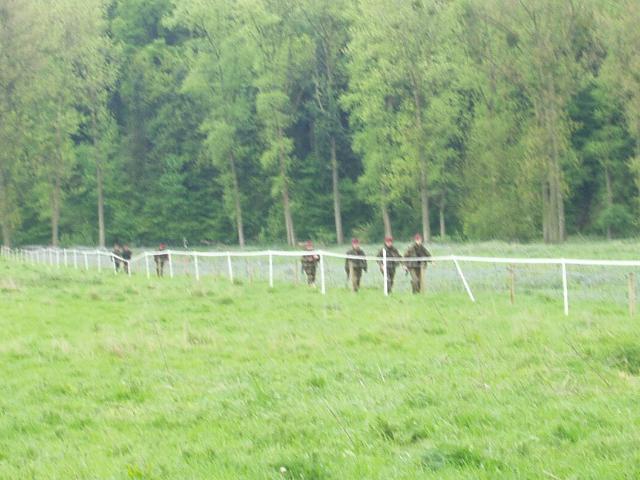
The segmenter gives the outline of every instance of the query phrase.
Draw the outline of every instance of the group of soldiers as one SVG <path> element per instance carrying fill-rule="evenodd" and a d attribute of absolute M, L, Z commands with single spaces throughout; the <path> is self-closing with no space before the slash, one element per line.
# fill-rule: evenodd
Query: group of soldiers
<path fill-rule="evenodd" d="M 121 245 L 117 242 L 116 242 L 112 251 L 114 264 L 116 273 L 119 272 L 121 265 L 123 268 L 125 273 L 128 274 L 129 270 L 130 261 L 132 257 L 132 252 L 127 244 Z M 166 262 L 168 262 L 169 258 L 168 254 L 162 253 L 158 253 L 153 256 L 156 267 L 156 273 L 158 277 L 163 276 L 164 266 Z M 158 250 L 161 251 L 166 250 L 168 246 L 164 243 L 160 243 Z"/>
<path fill-rule="evenodd" d="M 412 293 L 420 293 L 424 287 L 424 271 L 428 261 L 424 257 L 431 257 L 430 253 L 423 244 L 423 240 L 421 234 L 416 234 L 412 243 L 403 257 L 393 244 L 393 238 L 389 236 L 385 237 L 383 247 L 378 251 L 377 256 L 380 260 L 377 261 L 380 271 L 384 276 L 386 266 L 387 293 L 391 293 L 397 268 L 400 266 L 404 267 L 411 277 Z M 362 274 L 367 271 L 367 262 L 365 258 L 359 259 L 351 257 L 366 257 L 365 253 L 360 246 L 358 238 L 352 238 L 352 248 L 346 252 L 349 257 L 345 261 L 345 271 L 354 291 L 359 291 Z M 315 254 L 302 255 L 302 268 L 310 285 L 314 285 L 315 281 L 317 265 L 320 259 L 319 255 Z M 312 241 L 307 241 L 304 248 L 309 251 L 314 250 Z M 396 260 L 404 257 L 404 261 Z"/>
<path fill-rule="evenodd" d="M 113 250 L 113 259 L 115 267 L 116 272 L 119 272 L 121 265 L 127 275 L 129 272 L 129 264 L 132 257 L 132 252 L 127 244 L 121 245 L 117 242 L 115 242 Z"/>
<path fill-rule="evenodd" d="M 411 276 L 412 293 L 422 292 L 424 285 L 424 270 L 428 261 L 425 257 L 431 257 L 430 252 L 424 247 L 422 238 L 420 234 L 416 234 L 413 242 L 403 257 L 393 245 L 393 238 L 389 236 L 385 237 L 383 247 L 377 252 L 379 271 L 384 274 L 386 269 L 387 292 L 391 294 L 397 268 L 402 265 Z M 363 272 L 367 272 L 367 260 L 353 257 L 366 257 L 357 238 L 352 238 L 352 248 L 346 252 L 349 257 L 345 261 L 345 270 L 347 279 L 351 281 L 352 288 L 356 293 L 359 289 Z M 116 241 L 112 254 L 116 272 L 122 267 L 127 275 L 129 272 L 129 264 L 133 253 L 127 244 L 121 245 Z M 302 268 L 310 285 L 315 285 L 317 265 L 320 260 L 320 256 L 313 253 L 302 256 Z M 165 262 L 169 262 L 169 255 L 165 253 L 157 253 L 153 255 L 156 266 L 156 273 L 159 277 L 163 276 Z M 313 244 L 310 240 L 305 243 L 305 249 L 313 252 Z M 165 243 L 161 243 L 158 248 L 158 252 L 162 252 L 168 248 Z M 406 260 L 394 260 L 403 258 Z"/>

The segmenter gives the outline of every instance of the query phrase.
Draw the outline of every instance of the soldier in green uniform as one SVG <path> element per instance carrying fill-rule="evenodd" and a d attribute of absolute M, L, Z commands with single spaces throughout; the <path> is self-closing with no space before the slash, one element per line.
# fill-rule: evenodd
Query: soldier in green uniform
<path fill-rule="evenodd" d="M 306 274 L 309 285 L 315 285 L 315 280 L 317 265 L 320 259 L 319 255 L 313 254 L 309 254 L 307 255 L 303 255 L 301 260 L 303 272 Z M 305 244 L 305 250 L 309 251 L 313 251 L 313 244 L 311 240 L 308 240 Z"/>
<path fill-rule="evenodd" d="M 116 273 L 120 270 L 120 266 L 122 262 L 120 259 L 122 258 L 122 248 L 118 242 L 116 242 L 115 244 L 114 242 L 114 247 L 112 253 L 113 254 L 112 258 L 114 263 Z"/>
<path fill-rule="evenodd" d="M 399 252 L 393 245 L 393 239 L 390 235 L 384 238 L 385 245 L 378 251 L 377 257 L 383 258 L 383 251 L 386 251 L 386 259 L 395 258 L 401 258 L 401 254 Z M 387 276 L 387 292 L 391 293 L 393 285 L 396 268 L 397 268 L 400 262 L 396 261 L 388 261 L 386 270 Z M 385 274 L 383 268 L 384 263 L 381 259 L 378 263 L 381 273 Z"/>
<path fill-rule="evenodd" d="M 421 292 L 423 288 L 423 283 L 424 269 L 426 269 L 427 264 L 427 260 L 407 260 L 405 265 L 411 276 L 412 293 L 416 294 Z M 409 247 L 404 256 L 407 258 L 414 258 L 431 257 L 430 252 L 423 246 L 421 234 L 417 233 L 414 237 L 414 243 Z"/>
<path fill-rule="evenodd" d="M 345 269 L 347 277 L 351 279 L 352 287 L 354 292 L 359 291 L 361 277 L 363 271 L 367 272 L 367 263 L 366 259 L 345 259 Z M 346 252 L 347 255 L 356 256 L 365 256 L 365 252 L 360 248 L 360 244 L 358 238 L 352 238 L 352 248 Z"/>
<path fill-rule="evenodd" d="M 126 260 L 127 261 L 123 262 L 124 269 L 126 274 L 129 274 L 130 262 L 130 261 L 132 257 L 132 252 L 128 245 L 126 244 L 125 244 L 122 249 L 122 255 L 121 255 L 124 260 Z"/>

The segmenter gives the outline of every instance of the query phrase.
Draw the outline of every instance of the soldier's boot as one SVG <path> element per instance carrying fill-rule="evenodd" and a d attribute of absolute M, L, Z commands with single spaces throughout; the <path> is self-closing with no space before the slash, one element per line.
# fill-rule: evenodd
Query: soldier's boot
<path fill-rule="evenodd" d="M 354 292 L 358 292 L 360 284 L 360 278 L 361 274 L 359 270 L 354 269 L 353 274 L 351 278 L 352 282 L 352 288 Z"/>
<path fill-rule="evenodd" d="M 388 272 L 387 279 L 388 279 L 387 286 L 387 290 L 388 294 L 391 294 L 394 282 L 395 271 L 391 272 Z"/>
<path fill-rule="evenodd" d="M 412 293 L 416 294 L 420 293 L 421 289 L 420 278 L 420 269 L 416 269 L 412 268 L 410 271 L 411 277 Z"/>

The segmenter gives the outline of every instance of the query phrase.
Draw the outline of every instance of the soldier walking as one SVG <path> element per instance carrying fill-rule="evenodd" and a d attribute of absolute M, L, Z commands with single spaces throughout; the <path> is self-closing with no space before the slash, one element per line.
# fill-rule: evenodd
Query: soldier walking
<path fill-rule="evenodd" d="M 169 260 L 169 255 L 165 253 L 166 254 L 158 254 L 154 255 L 154 261 L 156 265 L 156 272 L 158 277 L 162 277 L 163 275 L 164 264 Z M 159 248 L 158 246 L 158 251 L 163 251 L 167 249 L 167 245 L 164 243 L 160 243 Z"/>
<path fill-rule="evenodd" d="M 126 274 L 129 274 L 130 265 L 130 261 L 132 257 L 132 252 L 128 245 L 126 244 L 125 244 L 122 249 L 122 257 L 125 261 L 123 262 L 123 266 Z"/>
<path fill-rule="evenodd" d="M 112 253 L 113 254 L 112 258 L 114 263 L 116 273 L 119 271 L 120 265 L 123 262 L 119 259 L 122 258 L 122 248 L 118 242 L 117 241 L 114 245 Z"/>
<path fill-rule="evenodd" d="M 411 276 L 412 293 L 416 294 L 419 293 L 423 290 L 424 276 L 424 270 L 426 270 L 428 260 L 407 260 L 405 265 Z M 418 232 L 414 237 L 414 243 L 409 247 L 404 256 L 407 258 L 416 258 L 431 257 L 430 252 L 424 247 L 422 237 Z"/>
<path fill-rule="evenodd" d="M 386 252 L 386 256 L 387 260 L 386 265 L 387 287 L 387 292 L 390 294 L 392 290 L 396 268 L 398 267 L 399 261 L 389 261 L 389 259 L 398 258 L 402 258 L 399 252 L 393 245 L 393 239 L 390 235 L 384 238 L 384 246 L 379 251 L 377 255 L 378 258 L 383 258 L 383 252 Z M 384 262 L 380 260 L 377 262 L 381 272 L 384 276 Z"/>
<path fill-rule="evenodd" d="M 367 271 L 367 263 L 366 259 L 345 259 L 345 269 L 348 279 L 351 279 L 352 288 L 355 293 L 359 290 L 362 273 Z M 365 252 L 360 248 L 360 244 L 358 238 L 353 238 L 351 243 L 353 247 L 345 253 L 348 255 L 365 257 Z"/>
<path fill-rule="evenodd" d="M 315 285 L 315 280 L 317 265 L 320 259 L 319 255 L 313 254 L 309 254 L 307 255 L 303 255 L 301 260 L 303 272 L 306 274 L 308 283 L 310 285 Z M 305 244 L 305 250 L 312 251 L 314 247 L 312 241 L 308 240 Z"/>

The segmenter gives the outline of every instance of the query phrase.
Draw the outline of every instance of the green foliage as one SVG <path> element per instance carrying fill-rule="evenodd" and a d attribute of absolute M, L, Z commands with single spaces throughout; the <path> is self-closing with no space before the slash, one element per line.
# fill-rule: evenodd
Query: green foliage
<path fill-rule="evenodd" d="M 531 4 L 501 0 L 285 0 L 61 0 L 56 2 L 5 0 L 0 5 L 0 225 L 3 243 L 107 243 L 117 240 L 144 243 L 279 242 L 311 237 L 331 243 L 339 236 L 335 210 L 340 210 L 345 238 L 355 233 L 374 239 L 384 232 L 380 212 L 388 212 L 395 231 L 402 236 L 421 230 L 454 237 L 562 241 L 567 234 L 631 236 L 640 232 L 640 104 L 638 66 L 640 8 L 637 1 L 571 3 L 543 0 Z"/>

